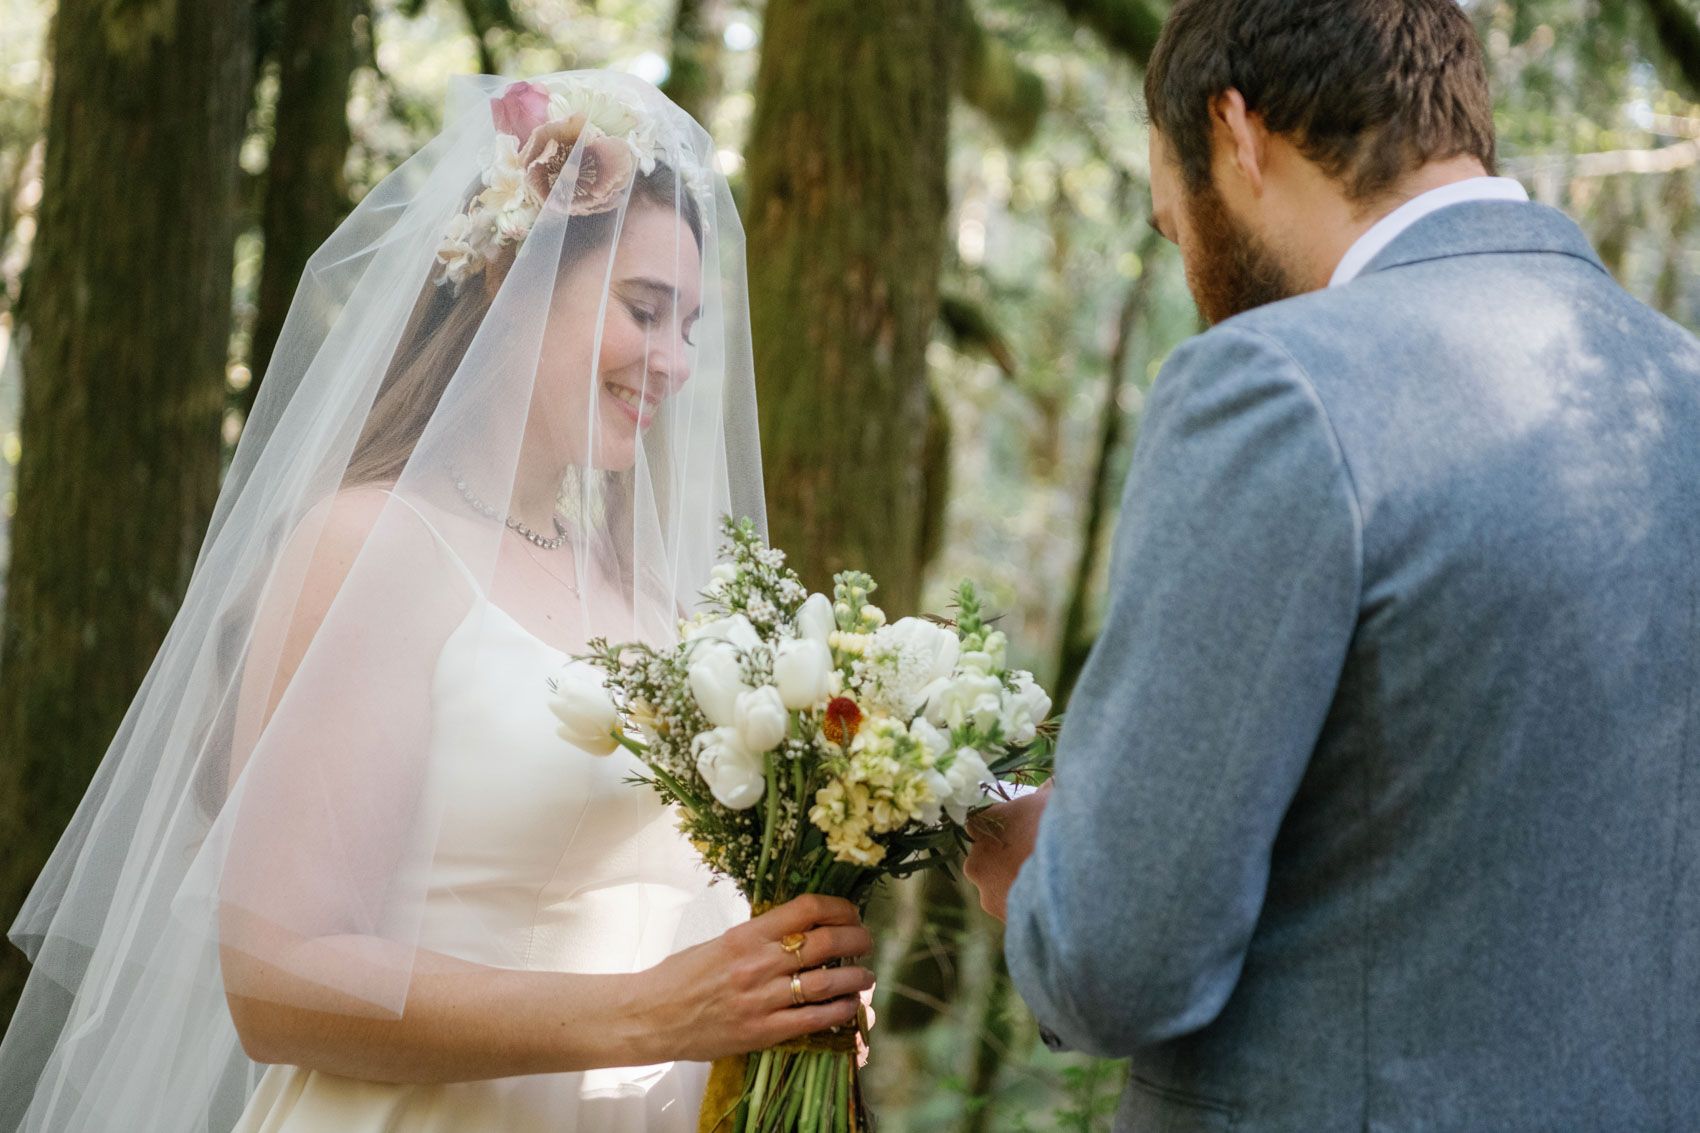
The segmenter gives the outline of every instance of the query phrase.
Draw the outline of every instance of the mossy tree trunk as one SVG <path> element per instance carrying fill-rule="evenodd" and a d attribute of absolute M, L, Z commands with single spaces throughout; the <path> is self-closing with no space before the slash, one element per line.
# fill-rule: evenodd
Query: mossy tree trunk
<path fill-rule="evenodd" d="M 264 251 L 248 360 L 251 379 L 243 394 L 244 416 L 250 410 L 307 260 L 341 221 L 349 206 L 344 169 L 350 142 L 346 105 L 355 58 L 353 28 L 354 0 L 284 0 L 278 49 L 279 81 L 273 141 L 268 157 L 262 223 Z"/>
<path fill-rule="evenodd" d="M 895 614 L 912 612 L 919 599 L 927 422 L 926 350 L 936 319 L 947 200 L 946 173 L 950 98 L 964 11 L 959 0 L 772 0 L 766 5 L 751 138 L 747 146 L 749 197 L 745 212 L 755 357 L 771 534 L 813 588 L 826 588 L 834 571 L 852 567 L 871 571 L 883 587 L 875 600 Z"/>
<path fill-rule="evenodd" d="M 0 915 L 8 924 L 75 808 L 159 646 L 181 600 L 216 499 L 231 301 L 235 188 L 252 61 L 249 0 L 60 0 L 51 40 L 52 74 L 39 226 L 17 311 L 23 384 L 22 445 L 0 664 L 0 820 L 6 850 L 0 865 Z M 7 947 L 0 962 L 0 1019 L 9 1018 L 28 968 L 21 954 Z"/>

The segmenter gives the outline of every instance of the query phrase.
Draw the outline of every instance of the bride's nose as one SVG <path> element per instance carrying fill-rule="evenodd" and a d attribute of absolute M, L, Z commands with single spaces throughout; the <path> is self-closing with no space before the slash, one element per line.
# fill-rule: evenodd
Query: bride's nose
<path fill-rule="evenodd" d="M 649 380 L 656 383 L 659 391 L 668 397 L 679 390 L 690 377 L 690 345 L 684 341 L 683 333 L 665 333 L 651 337 L 646 360 L 646 368 Z"/>

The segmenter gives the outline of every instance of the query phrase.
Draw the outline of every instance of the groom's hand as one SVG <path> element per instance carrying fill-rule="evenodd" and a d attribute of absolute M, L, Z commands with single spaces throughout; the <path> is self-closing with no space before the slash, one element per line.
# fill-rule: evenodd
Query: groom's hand
<path fill-rule="evenodd" d="M 1039 822 L 1050 793 L 1051 783 L 1047 782 L 1036 791 L 1012 801 L 991 806 L 971 816 L 967 825 L 971 846 L 964 865 L 964 874 L 979 888 L 982 908 L 1000 921 L 1005 921 L 1008 893 L 1022 865 L 1034 848 Z"/>

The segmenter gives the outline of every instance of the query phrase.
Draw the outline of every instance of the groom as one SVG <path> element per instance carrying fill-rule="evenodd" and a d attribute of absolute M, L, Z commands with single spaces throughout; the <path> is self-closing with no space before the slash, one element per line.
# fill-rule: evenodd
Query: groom
<path fill-rule="evenodd" d="M 1014 984 L 1060 1045 L 1133 1061 L 1116 1128 L 1125 1131 L 1700 1131 L 1700 343 L 1619 289 L 1574 223 L 1491 172 L 1494 133 L 1480 45 L 1456 0 L 1177 0 L 1147 73 L 1154 223 L 1179 246 L 1195 298 L 1214 328 L 1175 351 L 1150 394 L 1118 530 L 1106 623 L 1070 705 L 1052 788 L 1003 807 L 979 831 L 968 866 L 989 911 L 1007 917 L 1006 956 Z"/>

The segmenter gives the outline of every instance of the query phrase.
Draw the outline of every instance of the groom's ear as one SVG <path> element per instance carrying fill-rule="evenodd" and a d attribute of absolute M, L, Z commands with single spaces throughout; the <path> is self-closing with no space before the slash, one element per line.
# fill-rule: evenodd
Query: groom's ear
<path fill-rule="evenodd" d="M 1269 136 L 1260 115 L 1247 109 L 1244 97 L 1237 89 L 1230 88 L 1211 99 L 1212 144 L 1214 153 L 1214 163 L 1219 171 L 1225 167 L 1239 176 L 1253 195 L 1262 196 Z"/>

